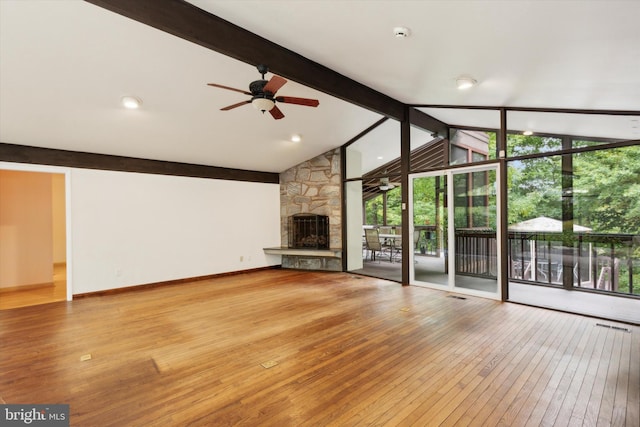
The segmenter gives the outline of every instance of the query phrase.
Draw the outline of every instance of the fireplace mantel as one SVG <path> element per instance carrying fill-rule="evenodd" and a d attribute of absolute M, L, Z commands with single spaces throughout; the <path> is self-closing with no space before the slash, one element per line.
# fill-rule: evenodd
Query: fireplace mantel
<path fill-rule="evenodd" d="M 272 247 L 270 248 L 265 248 L 263 249 L 265 253 L 275 255 L 285 255 L 308 256 L 318 256 L 323 257 L 342 258 L 342 248 L 322 249 L 297 249 L 285 247 Z"/>

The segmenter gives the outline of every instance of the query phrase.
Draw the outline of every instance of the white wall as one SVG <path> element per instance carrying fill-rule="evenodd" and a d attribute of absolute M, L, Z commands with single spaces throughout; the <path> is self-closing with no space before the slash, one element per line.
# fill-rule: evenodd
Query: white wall
<path fill-rule="evenodd" d="M 348 251 L 347 270 L 350 271 L 363 268 L 363 238 L 362 240 L 363 226 L 362 181 L 351 181 L 346 183 L 347 217 L 347 228 L 348 244 L 347 242 Z"/>
<path fill-rule="evenodd" d="M 346 223 L 347 229 L 347 239 L 348 241 L 346 245 L 348 249 L 347 270 L 350 271 L 363 268 L 362 242 L 363 224 L 363 210 L 362 181 L 351 181 L 346 183 L 345 190 L 346 195 L 347 213 Z M 347 148 L 346 153 L 346 159 L 348 176 L 353 177 L 361 177 L 362 173 L 362 153 L 356 150 Z"/>
<path fill-rule="evenodd" d="M 56 173 L 65 173 L 67 180 L 67 274 L 70 293 L 77 294 L 137 285 L 279 265 L 281 256 L 263 254 L 263 248 L 280 246 L 280 203 L 279 184 L 269 184 L 68 168 L 0 162 L 0 169 Z"/>
<path fill-rule="evenodd" d="M 264 255 L 263 248 L 280 245 L 279 216 L 280 212 L 279 185 L 119 172 L 74 169 L 71 174 L 71 203 L 73 262 L 73 294 L 249 269 L 280 264 L 280 256 Z"/>

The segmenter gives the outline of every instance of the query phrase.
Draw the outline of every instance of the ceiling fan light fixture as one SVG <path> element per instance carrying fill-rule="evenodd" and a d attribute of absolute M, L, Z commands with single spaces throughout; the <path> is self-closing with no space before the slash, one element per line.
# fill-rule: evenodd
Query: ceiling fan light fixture
<path fill-rule="evenodd" d="M 458 89 L 461 90 L 465 90 L 470 88 L 476 85 L 477 84 L 477 80 L 476 80 L 471 77 L 465 76 L 461 76 L 456 79 L 456 84 Z"/>
<path fill-rule="evenodd" d="M 287 83 L 287 80 L 274 74 L 268 81 L 264 79 L 264 75 L 269 69 L 263 65 L 258 65 L 257 69 L 262 75 L 262 79 L 251 82 L 249 86 L 249 91 L 239 89 L 215 83 L 207 83 L 208 86 L 229 90 L 250 96 L 252 98 L 221 108 L 220 111 L 227 111 L 249 104 L 253 104 L 254 108 L 264 113 L 268 110 L 273 119 L 278 120 L 285 117 L 282 111 L 276 106 L 276 102 L 286 104 L 293 104 L 312 107 L 317 107 L 320 102 L 316 99 L 286 96 L 276 96 L 276 94 L 283 85 Z"/>
<path fill-rule="evenodd" d="M 253 98 L 251 102 L 254 107 L 255 108 L 259 110 L 264 112 L 266 111 L 270 111 L 275 106 L 275 102 L 272 99 L 260 97 L 255 97 L 257 98 Z"/>
<path fill-rule="evenodd" d="M 121 102 L 124 107 L 128 109 L 138 109 L 142 103 L 142 102 L 139 98 L 132 96 L 125 96 L 121 98 Z"/>
<path fill-rule="evenodd" d="M 391 186 L 387 185 L 380 185 L 379 188 L 380 190 L 385 191 L 386 191 L 392 188 Z"/>

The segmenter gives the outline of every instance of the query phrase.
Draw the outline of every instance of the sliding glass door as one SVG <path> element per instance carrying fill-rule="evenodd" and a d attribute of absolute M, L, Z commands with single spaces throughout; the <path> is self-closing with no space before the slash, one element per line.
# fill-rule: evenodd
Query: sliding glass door
<path fill-rule="evenodd" d="M 436 174 L 423 175 L 411 179 L 413 200 L 412 204 L 413 212 L 412 236 L 414 240 L 413 259 L 413 277 L 416 281 L 444 287 L 448 287 L 448 266 L 446 261 L 448 250 L 447 232 L 448 216 L 446 192 L 447 186 L 447 176 L 443 171 Z"/>
<path fill-rule="evenodd" d="M 414 249 L 411 253 L 410 276 L 411 284 L 426 286 L 449 291 L 500 299 L 499 273 L 500 269 L 499 253 L 500 249 L 498 191 L 499 191 L 497 165 L 485 165 L 418 174 L 410 176 L 411 228 L 414 240 Z"/>

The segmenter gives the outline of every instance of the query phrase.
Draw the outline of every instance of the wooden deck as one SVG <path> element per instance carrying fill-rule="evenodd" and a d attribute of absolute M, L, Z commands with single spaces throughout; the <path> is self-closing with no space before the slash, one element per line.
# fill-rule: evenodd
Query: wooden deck
<path fill-rule="evenodd" d="M 638 426 L 640 422 L 640 327 L 474 297 L 452 298 L 447 293 L 344 273 L 325 273 L 288 270 L 268 270 L 214 279 L 64 302 L 0 311 L 0 403 L 70 403 L 72 426 L 182 426 L 186 425 L 333 426 L 377 425 L 382 426 L 539 426 Z"/>

